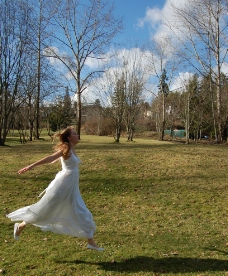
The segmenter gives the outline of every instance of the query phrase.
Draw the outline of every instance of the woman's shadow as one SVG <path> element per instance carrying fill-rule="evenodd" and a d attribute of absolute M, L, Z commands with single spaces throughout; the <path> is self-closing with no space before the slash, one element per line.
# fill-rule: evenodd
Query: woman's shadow
<path fill-rule="evenodd" d="M 69 263 L 94 265 L 99 269 L 106 271 L 123 272 L 127 272 L 131 273 L 136 272 L 143 272 L 178 273 L 187 273 L 215 271 L 228 271 L 228 261 L 210 258 L 183 258 L 175 256 L 171 257 L 157 258 L 142 256 L 138 256 L 136 257 L 119 261 L 101 262 L 87 262 L 82 260 L 68 261 L 56 261 L 59 263 Z M 227 255 L 227 252 L 221 252 Z"/>

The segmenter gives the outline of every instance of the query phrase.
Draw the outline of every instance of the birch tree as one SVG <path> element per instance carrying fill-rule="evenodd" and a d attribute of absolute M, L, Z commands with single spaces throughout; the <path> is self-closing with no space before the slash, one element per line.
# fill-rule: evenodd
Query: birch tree
<path fill-rule="evenodd" d="M 221 143 L 222 139 L 223 125 L 221 113 L 221 88 L 222 68 L 226 65 L 227 59 L 228 27 L 227 20 L 227 1 L 223 0 L 191 0 L 178 6 L 174 4 L 172 6 L 173 18 L 170 20 L 166 20 L 166 24 L 172 32 L 175 37 L 175 50 L 179 49 L 177 54 L 183 58 L 194 70 L 205 77 L 211 75 L 212 82 L 216 85 L 217 89 L 216 94 L 216 103 L 213 107 L 216 111 L 215 117 L 216 131 L 217 129 L 216 141 Z"/>

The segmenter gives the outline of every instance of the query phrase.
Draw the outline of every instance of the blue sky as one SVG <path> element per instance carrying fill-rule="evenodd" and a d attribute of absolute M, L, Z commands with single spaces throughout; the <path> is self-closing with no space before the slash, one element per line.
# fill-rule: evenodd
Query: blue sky
<path fill-rule="evenodd" d="M 122 43 L 128 41 L 131 43 L 139 42 L 137 43 L 145 43 L 150 40 L 151 32 L 156 31 L 151 28 L 149 23 L 141 27 L 138 26 L 139 20 L 145 18 L 148 9 L 161 11 L 163 8 L 166 2 L 165 0 L 114 0 L 114 4 L 116 9 L 116 14 L 123 17 L 123 21 L 124 27 L 123 33 L 117 37 L 115 41 Z"/>
<path fill-rule="evenodd" d="M 138 62 L 145 72 L 145 78 L 152 78 L 154 73 L 151 73 L 149 67 L 150 50 L 145 50 L 144 46 L 148 47 L 152 38 L 158 41 L 162 38 L 167 36 L 170 32 L 162 23 L 162 19 L 172 17 L 171 8 L 171 4 L 174 3 L 178 6 L 189 1 L 190 0 L 114 0 L 115 10 L 116 16 L 122 17 L 124 28 L 121 34 L 117 35 L 112 42 L 116 43 L 115 47 L 110 47 L 104 55 L 102 55 L 102 58 L 94 59 L 95 57 L 87 58 L 86 65 L 89 70 L 96 70 L 101 66 L 100 62 L 108 63 L 106 71 L 107 75 L 103 74 L 101 78 L 95 80 L 95 83 L 90 83 L 83 95 L 86 95 L 88 101 L 92 102 L 98 97 L 94 91 L 97 90 L 99 94 L 102 89 L 100 89 L 98 83 L 102 88 L 108 83 L 107 78 L 108 74 L 116 74 L 117 72 L 121 73 L 123 69 L 122 63 L 129 65 L 128 72 L 134 69 L 130 67 L 133 61 L 137 58 Z M 188 78 L 188 72 L 180 72 L 173 81 L 174 85 L 172 83 L 171 90 L 180 87 L 178 79 L 179 77 L 182 83 L 182 79 Z M 153 90 L 154 95 L 157 91 L 157 76 L 156 80 L 148 84 L 148 86 L 144 91 Z M 156 62 L 157 72 L 160 70 L 160 62 L 158 57 Z M 69 74 L 65 76 L 70 80 L 73 77 Z M 151 91 L 147 97 L 149 97 L 148 101 L 150 101 L 151 95 Z M 61 48 L 59 51 L 63 51 Z"/>
<path fill-rule="evenodd" d="M 86 70 L 97 70 L 106 66 L 106 69 L 103 75 L 88 86 L 83 94 L 87 94 L 87 98 L 92 102 L 93 96 L 97 97 L 94 92 L 96 89 L 99 93 L 103 90 L 107 91 L 106 86 L 110 77 L 122 74 L 122 70 L 127 70 L 127 72 L 135 71 L 133 65 L 137 64 L 144 74 L 145 82 L 147 86 L 144 91 L 149 91 L 156 94 L 159 80 L 159 74 L 161 74 L 161 56 L 153 48 L 148 46 L 152 45 L 152 39 L 159 45 L 160 42 L 164 53 L 166 50 L 166 59 L 162 61 L 164 67 L 164 61 L 166 66 L 170 60 L 171 66 L 176 66 L 172 54 L 172 49 L 166 41 L 175 41 L 175 47 L 178 47 L 178 41 L 173 32 L 170 31 L 170 27 L 179 34 L 182 41 L 188 40 L 185 34 L 185 26 L 179 25 L 176 19 L 176 15 L 172 7 L 174 4 L 176 8 L 188 9 L 191 2 L 194 7 L 194 0 L 114 0 L 115 9 L 115 15 L 123 18 L 124 30 L 114 38 L 113 42 L 117 44 L 113 47 L 107 48 L 105 53 L 98 57 L 91 56 L 86 59 Z M 184 86 L 186 82 L 192 75 L 191 68 L 181 67 L 179 65 L 173 75 L 172 67 L 170 70 L 169 82 L 170 90 L 174 90 Z M 66 77 L 72 81 L 72 74 L 67 74 Z M 163 22 L 167 22 L 172 25 L 168 26 Z M 226 70 L 228 73 L 228 65 L 226 65 Z M 57 51 L 63 51 L 63 49 L 57 49 Z M 152 63 L 150 58 L 153 57 Z M 151 93 L 148 95 L 151 97 Z"/>
<path fill-rule="evenodd" d="M 117 35 L 114 39 L 114 43 L 118 44 L 113 48 L 117 51 L 114 56 L 119 64 L 113 65 L 114 70 L 116 70 L 116 66 L 120 65 L 124 56 L 130 66 L 131 62 L 130 61 L 135 59 L 136 53 L 144 69 L 148 67 L 149 58 L 145 55 L 142 59 L 143 48 L 149 46 L 151 39 L 159 40 L 160 37 L 167 36 L 167 30 L 162 23 L 163 18 L 172 16 L 170 5 L 175 2 L 178 5 L 185 3 L 190 0 L 114 0 L 115 10 L 115 15 L 123 18 L 123 22 L 124 28 L 121 34 Z M 150 102 L 152 96 L 151 91 L 153 91 L 153 95 L 157 93 L 158 84 L 157 83 L 158 80 L 155 76 L 155 80 L 147 83 L 147 88 L 145 88 L 145 100 Z M 178 78 L 183 82 L 183 79 L 189 78 L 189 73 L 181 72 L 174 80 L 171 89 L 175 89 L 181 87 Z M 94 68 L 97 64 L 96 61 L 88 59 L 86 63 L 90 68 Z M 107 81 L 104 75 L 100 80 L 96 80 L 96 84 L 100 82 L 104 88 Z M 92 93 L 90 94 L 90 88 L 86 92 L 91 96 L 86 96 L 92 100 L 92 95 L 96 97 L 96 95 Z M 160 69 L 160 61 L 156 66 Z M 131 72 L 131 67 L 127 69 Z M 148 69 L 146 74 L 150 74 Z M 93 90 L 93 86 L 91 86 L 91 92 Z M 150 90 L 149 94 L 146 92 Z M 107 70 L 111 71 L 112 69 Z"/>

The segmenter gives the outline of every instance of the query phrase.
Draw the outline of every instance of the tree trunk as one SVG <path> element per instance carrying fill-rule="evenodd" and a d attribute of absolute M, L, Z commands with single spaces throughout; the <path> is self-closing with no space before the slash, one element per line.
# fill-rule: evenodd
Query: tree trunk
<path fill-rule="evenodd" d="M 189 144 L 189 117 L 190 115 L 189 113 L 190 109 L 189 111 L 190 103 L 190 92 L 188 87 L 187 98 L 186 113 L 186 123 L 185 127 L 186 137 L 186 144 Z"/>
<path fill-rule="evenodd" d="M 127 141 L 131 142 L 132 140 L 133 142 L 133 128 L 134 127 L 130 126 L 128 128 L 128 137 Z"/>
<path fill-rule="evenodd" d="M 221 111 L 221 70 L 220 53 L 221 49 L 220 40 L 220 36 L 221 36 L 220 32 L 220 28 L 219 17 L 217 17 L 216 20 L 217 27 L 216 40 L 216 52 L 217 70 L 217 110 L 218 129 L 218 142 L 222 143 L 222 128 Z M 220 8 L 221 2 L 218 2 L 217 10 L 217 14 L 221 13 L 220 12 Z"/>
<path fill-rule="evenodd" d="M 214 133 L 216 141 L 217 144 L 218 141 L 217 131 L 216 120 L 215 110 L 214 99 L 212 87 L 212 85 L 211 74 L 210 76 L 210 91 L 211 99 L 212 107 L 211 105 L 212 111 L 213 123 L 214 129 Z"/>
<path fill-rule="evenodd" d="M 217 86 L 217 112 L 218 128 L 218 136 L 217 134 L 218 138 L 217 140 L 220 144 L 222 141 L 222 128 L 221 111 L 221 90 L 220 77 L 220 73 L 218 73 Z"/>
<path fill-rule="evenodd" d="M 76 113 L 76 129 L 78 136 L 79 134 L 79 138 L 80 140 L 81 132 L 81 122 L 82 118 L 81 105 L 81 97 L 80 88 L 80 84 L 78 84 L 77 89 L 78 93 L 77 91 L 77 98 Z"/>
<path fill-rule="evenodd" d="M 163 141 L 164 139 L 165 122 L 165 96 L 163 92 L 162 97 L 162 122 L 161 127 L 162 125 L 160 135 L 160 140 Z"/>
<path fill-rule="evenodd" d="M 118 144 L 120 140 L 121 130 L 119 126 L 116 128 L 116 133 L 115 142 L 118 142 Z"/>
<path fill-rule="evenodd" d="M 36 114 L 35 123 L 36 121 L 35 128 L 35 135 L 36 139 L 39 139 L 39 135 L 40 119 L 40 99 L 41 81 L 41 31 L 42 13 L 42 0 L 40 0 L 40 12 L 39 16 L 38 33 L 38 53 L 37 70 L 37 88 L 36 107 Z"/>

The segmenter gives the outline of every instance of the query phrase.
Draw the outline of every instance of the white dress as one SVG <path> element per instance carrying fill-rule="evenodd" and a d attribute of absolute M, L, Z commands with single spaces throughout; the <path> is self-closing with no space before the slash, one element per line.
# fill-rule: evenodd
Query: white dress
<path fill-rule="evenodd" d="M 80 159 L 71 152 L 71 155 L 69 159 L 65 160 L 61 157 L 62 171 L 58 172 L 54 180 L 50 184 L 44 192 L 45 192 L 44 196 L 35 204 L 21 208 L 7 215 L 12 221 L 24 221 L 28 224 L 32 224 L 40 228 L 44 231 L 51 231 L 55 233 L 62 234 L 83 238 L 93 238 L 94 232 L 97 230 L 91 213 L 87 208 L 81 196 L 79 188 L 79 167 Z"/>

